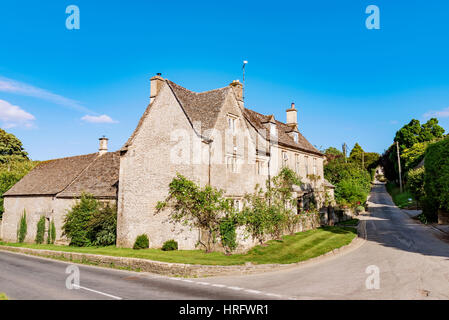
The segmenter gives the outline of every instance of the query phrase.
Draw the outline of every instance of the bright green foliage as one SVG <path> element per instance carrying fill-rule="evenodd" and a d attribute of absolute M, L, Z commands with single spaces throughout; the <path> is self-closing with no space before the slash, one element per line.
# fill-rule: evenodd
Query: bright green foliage
<path fill-rule="evenodd" d="M 12 160 L 28 160 L 28 155 L 25 151 L 23 147 L 22 142 L 16 137 L 12 134 L 8 133 L 2 129 L 0 129 L 0 163 L 4 163 L 8 162 Z"/>
<path fill-rule="evenodd" d="M 116 227 L 117 211 L 115 206 L 105 205 L 101 205 L 92 195 L 86 194 L 82 194 L 81 197 L 66 215 L 62 229 L 64 234 L 70 239 L 70 245 L 75 246 L 88 246 L 92 245 L 99 246 L 103 246 L 115 244 L 116 238 Z"/>
<path fill-rule="evenodd" d="M 221 243 L 226 252 L 226 254 L 230 254 L 236 249 L 238 245 L 237 238 L 236 228 L 239 224 L 238 217 L 230 215 L 223 218 L 220 222 L 219 228 Z"/>
<path fill-rule="evenodd" d="M 44 242 L 45 230 L 45 226 L 46 220 L 45 216 L 41 216 L 37 224 L 37 228 L 35 241 L 37 244 L 41 244 Z"/>
<path fill-rule="evenodd" d="M 65 218 L 63 228 L 62 226 L 63 235 L 67 236 L 70 240 L 70 245 L 80 247 L 92 245 L 91 236 L 89 233 L 89 229 L 90 221 L 95 212 L 99 209 L 99 204 L 96 199 L 94 199 L 92 195 L 86 194 L 82 194 L 80 199 L 72 208 L 67 214 Z"/>
<path fill-rule="evenodd" d="M 331 161 L 324 166 L 324 177 L 335 186 L 335 198 L 338 204 L 354 207 L 358 204 L 363 204 L 365 201 L 370 191 L 371 185 L 370 186 L 371 178 L 370 173 L 366 170 L 361 168 L 359 164 L 352 162 L 345 163 L 345 162 L 337 159 L 336 161 Z"/>
<path fill-rule="evenodd" d="M 171 251 L 178 250 L 178 245 L 177 241 L 176 241 L 172 239 L 167 241 L 163 244 L 162 249 L 164 251 Z"/>
<path fill-rule="evenodd" d="M 200 187 L 180 174 L 169 183 L 169 194 L 165 200 L 157 204 L 156 208 L 158 213 L 168 207 L 172 209 L 169 216 L 171 221 L 177 222 L 204 230 L 207 234 L 207 238 L 205 242 L 199 241 L 205 248 L 207 252 L 211 252 L 216 241 L 217 236 L 219 232 L 219 227 L 221 218 L 230 214 L 233 210 L 228 200 L 223 197 L 224 192 L 208 185 L 204 187 Z"/>
<path fill-rule="evenodd" d="M 106 205 L 93 212 L 92 216 L 89 222 L 88 226 L 92 244 L 96 246 L 105 246 L 114 245 L 116 242 L 117 218 L 117 210 L 116 206 L 107 204 Z"/>
<path fill-rule="evenodd" d="M 343 156 L 343 152 L 342 152 L 339 150 L 333 147 L 330 147 L 328 148 L 323 152 L 327 155 L 342 156 Z"/>
<path fill-rule="evenodd" d="M 361 163 L 362 157 L 362 153 L 363 155 L 364 151 L 361 146 L 357 143 L 356 143 L 350 153 L 350 155 L 349 157 L 354 160 Z"/>
<path fill-rule="evenodd" d="M 413 169 L 407 172 L 407 188 L 418 202 L 420 202 L 423 197 L 425 196 L 424 183 L 425 171 L 424 167 L 420 167 L 422 168 Z"/>
<path fill-rule="evenodd" d="M 149 248 L 149 239 L 147 235 L 146 234 L 142 234 L 137 237 L 133 247 L 133 249 L 137 250 L 141 249 L 145 249 Z"/>
<path fill-rule="evenodd" d="M 394 141 L 399 143 L 401 154 L 403 150 L 411 147 L 417 143 L 422 142 L 430 141 L 442 138 L 445 131 L 442 127 L 438 125 L 438 121 L 436 118 L 432 118 L 422 125 L 419 120 L 413 119 L 410 122 L 410 123 L 402 127 L 396 134 Z"/>
<path fill-rule="evenodd" d="M 19 243 L 23 243 L 26 237 L 27 233 L 27 223 L 26 216 L 26 212 L 24 209 L 24 212 L 20 220 L 17 232 L 17 238 Z"/>
<path fill-rule="evenodd" d="M 56 228 L 54 222 L 54 220 L 52 219 L 48 229 L 47 236 L 47 244 L 54 244 L 54 243 L 56 239 Z"/>
<path fill-rule="evenodd" d="M 401 157 L 402 167 L 404 167 L 405 171 L 407 171 L 416 167 L 424 158 L 425 153 L 427 146 L 431 143 L 427 141 L 426 142 L 422 142 L 414 144 L 412 147 L 406 149 L 402 152 Z"/>
<path fill-rule="evenodd" d="M 449 137 L 439 142 L 429 145 L 425 154 L 425 176 L 424 180 L 426 199 L 428 207 L 439 208 L 446 211 L 449 211 Z M 427 212 L 431 216 L 435 216 L 437 212 Z M 431 221 L 431 217 L 427 216 L 428 220 Z"/>

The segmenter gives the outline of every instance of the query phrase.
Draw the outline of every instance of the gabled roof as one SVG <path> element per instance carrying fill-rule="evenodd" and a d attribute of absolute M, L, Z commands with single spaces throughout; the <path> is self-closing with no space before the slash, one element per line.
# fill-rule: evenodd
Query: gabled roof
<path fill-rule="evenodd" d="M 292 127 L 286 124 L 276 120 L 274 120 L 277 128 L 278 136 L 278 143 L 285 146 L 322 156 L 322 153 L 315 148 L 299 131 L 298 133 L 298 142 L 295 142 L 294 140 L 288 133 L 292 131 Z M 259 113 L 249 109 L 245 108 L 244 111 L 244 116 L 257 131 L 261 132 L 262 136 L 265 136 L 266 127 L 263 125 L 273 119 L 273 115 L 267 116 Z"/>
<path fill-rule="evenodd" d="M 206 132 L 206 131 L 214 128 L 216 122 L 221 109 L 228 93 L 231 89 L 230 87 L 226 87 L 199 93 L 191 91 L 169 80 L 165 79 L 164 80 L 171 90 L 179 103 L 189 121 L 196 133 L 204 138 L 209 139 L 211 132 Z M 152 106 L 152 102 L 145 111 L 133 133 L 121 150 L 126 150 L 129 145 L 131 144 L 144 121 L 148 115 Z M 195 122 L 201 123 L 201 128 L 196 128 L 195 126 Z M 196 130 L 200 129 L 200 133 Z"/>
<path fill-rule="evenodd" d="M 40 163 L 8 191 L 3 196 L 57 196 L 61 195 L 77 197 L 84 191 L 91 193 L 97 197 L 115 197 L 115 192 L 114 185 L 118 182 L 119 168 L 119 153 L 107 153 L 101 156 L 97 153 L 45 161 Z"/>

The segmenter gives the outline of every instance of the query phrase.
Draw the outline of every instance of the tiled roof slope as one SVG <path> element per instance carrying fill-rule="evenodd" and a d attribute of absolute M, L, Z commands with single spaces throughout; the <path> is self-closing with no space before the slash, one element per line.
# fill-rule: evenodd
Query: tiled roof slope
<path fill-rule="evenodd" d="M 113 153 L 107 153 L 101 156 L 97 153 L 45 161 L 42 162 L 38 165 L 3 195 L 6 196 L 57 196 L 64 191 L 66 196 L 79 196 L 83 190 L 100 197 L 108 197 L 115 194 L 115 185 L 118 180 L 119 170 L 119 154 L 115 152 Z"/>
<path fill-rule="evenodd" d="M 200 122 L 201 124 L 201 134 L 207 138 L 210 138 L 205 131 L 214 128 L 216 122 L 222 106 L 228 93 L 231 89 L 230 87 L 226 87 L 200 93 L 195 93 L 180 86 L 171 81 L 166 80 L 185 112 L 191 123 Z"/>
<path fill-rule="evenodd" d="M 213 129 L 217 120 L 218 116 L 227 94 L 231 89 L 230 87 L 226 87 L 200 93 L 193 92 L 167 79 L 165 81 L 172 91 L 184 111 L 192 126 L 197 122 L 201 123 L 201 132 L 196 132 L 206 138 L 210 138 L 210 137 L 206 130 Z M 148 115 L 152 105 L 151 103 L 145 111 L 133 133 L 121 150 L 126 150 L 128 146 L 132 143 L 144 120 Z"/>
<path fill-rule="evenodd" d="M 57 195 L 57 197 L 68 197 L 70 198 L 79 196 L 81 193 L 85 192 L 93 195 L 98 198 L 116 198 L 117 192 L 117 187 L 119 178 L 120 160 L 120 152 L 109 152 L 99 157 L 78 176 L 66 189 Z"/>
<path fill-rule="evenodd" d="M 313 153 L 321 156 L 323 154 L 313 146 L 302 134 L 298 132 L 298 142 L 295 142 L 293 138 L 286 133 L 291 132 L 291 127 L 286 124 L 279 121 L 275 120 L 278 133 L 278 140 L 279 144 L 296 149 L 299 149 L 303 151 Z M 262 124 L 267 121 L 270 116 L 264 115 L 249 109 L 245 108 L 244 113 L 245 118 L 254 126 L 256 130 L 264 132 L 265 128 L 266 127 Z"/>
<path fill-rule="evenodd" d="M 5 196 L 16 195 L 55 195 L 60 192 L 70 184 L 97 156 L 97 154 L 87 154 L 89 155 L 84 155 L 45 161 L 40 163 L 8 191 L 4 194 Z"/>

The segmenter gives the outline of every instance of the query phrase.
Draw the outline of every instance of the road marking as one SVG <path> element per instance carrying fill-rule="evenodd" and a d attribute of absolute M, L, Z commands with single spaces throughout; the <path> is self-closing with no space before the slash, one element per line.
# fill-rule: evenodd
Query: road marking
<path fill-rule="evenodd" d="M 81 289 L 92 292 L 102 295 L 118 300 L 122 300 L 122 298 L 112 295 L 102 292 L 88 288 L 73 284 L 75 285 L 72 286 L 78 289 Z"/>
<path fill-rule="evenodd" d="M 201 285 L 207 285 L 205 286 L 210 285 L 210 283 L 204 282 L 196 282 Z"/>
<path fill-rule="evenodd" d="M 243 288 L 237 287 L 226 287 L 229 289 L 237 291 L 243 290 Z"/>
<path fill-rule="evenodd" d="M 220 284 L 212 284 L 213 287 L 223 288 L 227 286 L 226 285 Z"/>
<path fill-rule="evenodd" d="M 278 294 L 269 293 L 265 293 L 265 295 L 275 297 L 282 298 L 282 296 Z"/>
<path fill-rule="evenodd" d="M 263 292 L 256 290 L 246 289 L 243 291 L 245 291 L 249 293 L 256 294 L 260 294 Z"/>

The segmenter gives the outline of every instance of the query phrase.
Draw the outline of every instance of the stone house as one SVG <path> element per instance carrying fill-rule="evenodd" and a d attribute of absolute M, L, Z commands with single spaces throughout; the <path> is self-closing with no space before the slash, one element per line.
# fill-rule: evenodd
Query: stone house
<path fill-rule="evenodd" d="M 34 226 L 42 213 L 56 221 L 56 227 L 60 230 L 65 213 L 83 191 L 91 193 L 97 198 L 118 203 L 117 246 L 131 247 L 139 234 L 148 234 L 151 247 L 160 247 L 166 240 L 175 239 L 179 244 L 179 249 L 193 249 L 202 236 L 201 231 L 168 222 L 168 212 L 156 213 L 155 205 L 167 196 L 169 183 L 178 172 L 201 185 L 209 184 L 225 191 L 228 198 L 233 199 L 236 207 L 241 208 L 243 196 L 254 191 L 256 185 L 264 186 L 267 179 L 276 175 L 284 165 L 296 171 L 303 179 L 304 185 L 295 187 L 299 210 L 308 206 L 312 196 L 321 208 L 325 202 L 326 194 L 333 199 L 333 186 L 323 179 L 323 154 L 310 144 L 299 131 L 297 109 L 293 103 L 286 111 L 286 123 L 280 122 L 271 115 L 266 116 L 244 107 L 242 83 L 235 81 L 223 88 L 200 93 L 192 92 L 158 75 L 151 79 L 151 91 L 150 102 L 132 135 L 118 152 L 106 152 L 104 145 L 108 140 L 101 140 L 103 146 L 99 153 L 49 161 L 38 166 L 5 194 L 5 210 L 3 228 L 3 239 L 15 242 L 18 219 L 25 208 L 29 214 L 30 224 Z M 242 249 L 250 246 L 254 243 L 239 233 Z M 31 241 L 35 238 L 30 233 L 27 240 Z"/>

